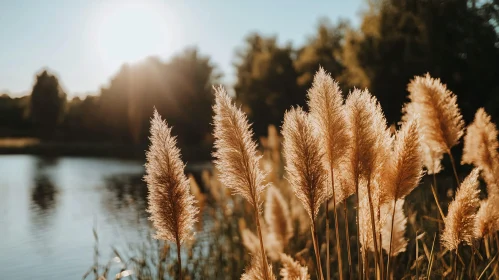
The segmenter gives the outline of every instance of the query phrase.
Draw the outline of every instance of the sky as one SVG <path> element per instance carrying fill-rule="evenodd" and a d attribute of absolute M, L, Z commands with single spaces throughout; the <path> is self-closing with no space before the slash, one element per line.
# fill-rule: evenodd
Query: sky
<path fill-rule="evenodd" d="M 255 31 L 267 35 L 277 35 L 280 43 L 290 42 L 297 47 L 313 34 L 319 19 L 325 16 L 334 22 L 340 18 L 347 19 L 355 26 L 360 22 L 359 13 L 365 3 L 361 0 L 312 0 L 308 1 L 288 0 L 256 0 L 252 1 L 234 0 L 186 0 L 182 1 L 166 0 L 55 0 L 46 1 L 32 0 L 13 1 L 0 1 L 0 92 L 8 92 L 12 95 L 23 95 L 29 93 L 34 83 L 34 76 L 42 69 L 47 68 L 57 74 L 62 85 L 69 96 L 84 95 L 88 93 L 97 93 L 102 86 L 106 86 L 112 76 L 116 74 L 122 64 L 136 62 L 148 56 L 157 56 L 166 59 L 188 47 L 196 46 L 202 54 L 209 55 L 214 63 L 224 74 L 224 82 L 231 83 L 234 79 L 234 69 L 232 65 L 236 48 L 243 46 L 244 38 L 251 32 Z"/>

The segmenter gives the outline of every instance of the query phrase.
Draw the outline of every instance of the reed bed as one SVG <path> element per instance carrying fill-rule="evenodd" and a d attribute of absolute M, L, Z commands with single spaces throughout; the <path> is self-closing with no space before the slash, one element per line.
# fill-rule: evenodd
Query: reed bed
<path fill-rule="evenodd" d="M 334 79 L 320 68 L 308 93 L 308 111 L 299 107 L 288 109 L 280 132 L 270 125 L 268 137 L 260 139 L 260 147 L 253 138 L 251 127 L 243 111 L 239 109 L 221 86 L 215 90 L 214 120 L 214 170 L 203 172 L 198 181 L 185 175 L 179 152 L 165 122 L 155 113 L 151 123 L 151 146 L 147 154 L 148 159 L 146 180 L 149 190 L 149 211 L 160 246 L 156 248 L 162 264 L 170 264 L 170 269 L 157 267 L 149 277 L 139 277 L 142 268 L 135 266 L 130 276 L 140 279 L 321 279 L 499 279 L 499 165 L 497 129 L 484 109 L 478 109 L 475 119 L 466 129 L 457 104 L 457 97 L 439 80 L 426 75 L 414 78 L 408 85 L 408 102 L 402 109 L 404 115 L 395 132 L 390 132 L 379 103 L 368 90 L 353 89 L 345 98 Z M 451 151 L 461 142 L 464 146 L 461 167 Z M 200 254 L 207 246 L 212 254 Z M 442 173 L 444 168 L 452 171 L 451 176 Z M 211 239 L 203 236 L 212 233 Z"/>

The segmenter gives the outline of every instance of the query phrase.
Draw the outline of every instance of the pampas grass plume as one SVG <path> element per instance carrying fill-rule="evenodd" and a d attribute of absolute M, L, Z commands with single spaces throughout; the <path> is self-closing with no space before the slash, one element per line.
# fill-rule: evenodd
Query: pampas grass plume
<path fill-rule="evenodd" d="M 146 173 L 145 180 L 148 186 L 148 196 L 149 206 L 147 210 L 150 214 L 150 218 L 156 230 L 155 238 L 173 242 L 180 244 L 192 237 L 192 230 L 193 226 L 196 221 L 196 216 L 199 210 L 194 204 L 195 202 L 194 196 L 189 193 L 190 185 L 189 180 L 184 173 L 184 165 L 180 157 L 180 152 L 176 145 L 176 138 L 171 135 L 171 129 L 161 118 L 158 112 L 155 110 L 150 129 L 151 135 L 151 144 L 147 153 Z"/>
<path fill-rule="evenodd" d="M 457 144 L 463 133 L 464 122 L 457 104 L 457 97 L 451 91 L 447 89 L 446 85 L 441 83 L 440 79 L 434 79 L 428 73 L 424 76 L 417 76 L 409 83 L 408 87 L 410 103 L 405 106 L 403 110 L 405 114 L 404 119 L 407 120 L 413 118 L 419 114 L 420 120 L 421 133 L 424 137 L 425 144 L 438 152 L 450 153 L 450 149 Z"/>
<path fill-rule="evenodd" d="M 420 136 L 418 130 L 418 124 L 417 119 L 412 119 L 403 124 L 402 128 L 397 132 L 393 146 L 392 156 L 390 158 L 390 164 L 384 173 L 384 177 L 386 184 L 387 199 L 390 201 L 395 201 L 403 198 L 411 192 L 418 184 L 423 174 L 422 168 L 423 166 L 423 157 L 420 142 Z"/>
<path fill-rule="evenodd" d="M 215 89 L 214 122 L 214 133 L 215 141 L 214 145 L 216 149 L 213 155 L 216 159 L 214 162 L 217 169 L 221 171 L 219 178 L 222 184 L 231 189 L 234 194 L 240 194 L 253 206 L 259 208 L 261 203 L 261 194 L 267 186 L 265 182 L 266 174 L 259 168 L 259 161 L 261 156 L 257 155 L 257 145 L 252 139 L 252 132 L 245 114 L 233 104 L 231 99 L 223 88 L 221 87 Z"/>
<path fill-rule="evenodd" d="M 280 275 L 282 278 L 282 280 L 308 280 L 310 279 L 310 275 L 308 273 L 308 268 L 300 265 L 299 262 L 295 261 L 293 258 L 288 255 L 282 253 L 280 258 L 283 266 L 280 271 Z"/>
<path fill-rule="evenodd" d="M 479 173 L 479 169 L 475 168 L 464 180 L 456 192 L 455 199 L 449 204 L 448 213 L 444 220 L 445 226 L 441 238 L 443 246 L 449 250 L 455 250 L 462 241 L 470 245 L 475 234 L 475 219 L 477 210 L 480 204 L 479 195 L 480 190 L 478 188 L 479 183 L 478 179 Z"/>
<path fill-rule="evenodd" d="M 327 174 L 322 163 L 323 158 L 323 154 L 320 149 L 319 140 L 314 133 L 314 129 L 307 114 L 299 107 L 291 109 L 285 113 L 282 131 L 284 138 L 283 151 L 286 163 L 287 178 L 293 188 L 294 193 L 303 205 L 311 220 L 314 221 L 319 211 L 320 206 L 326 199 L 326 185 Z"/>
<path fill-rule="evenodd" d="M 474 121 L 467 127 L 466 134 L 464 138 L 464 144 L 462 160 L 462 164 L 471 164 L 482 169 L 484 177 L 488 185 L 497 184 L 496 173 L 499 167 L 499 160 L 497 151 L 499 144 L 497 139 L 498 133 L 495 124 L 491 122 L 491 118 L 482 107 L 476 112 Z"/>

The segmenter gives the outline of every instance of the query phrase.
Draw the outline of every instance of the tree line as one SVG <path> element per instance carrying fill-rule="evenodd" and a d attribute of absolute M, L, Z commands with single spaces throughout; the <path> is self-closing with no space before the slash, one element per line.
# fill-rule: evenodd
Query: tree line
<path fill-rule="evenodd" d="M 427 72 L 434 77 L 440 77 L 457 96 L 459 105 L 467 122 L 471 121 L 476 108 L 483 107 L 497 120 L 499 115 L 499 0 L 476 1 L 472 0 L 370 0 L 365 3 L 360 26 L 354 29 L 345 19 L 334 22 L 322 18 L 304 45 L 280 44 L 277 37 L 254 33 L 247 36 L 236 51 L 234 63 L 236 74 L 234 88 L 236 100 L 248 114 L 257 136 L 265 135 L 269 124 L 280 126 L 285 110 L 293 105 L 308 106 L 304 102 L 307 88 L 311 85 L 313 75 L 321 64 L 342 85 L 344 94 L 354 87 L 367 88 L 378 98 L 390 123 L 396 124 L 400 118 L 400 110 L 407 94 L 406 86 L 413 77 Z M 55 75 L 46 69 L 37 73 L 31 95 L 14 99 L 6 95 L 0 96 L 0 136 L 33 136 L 48 140 L 81 141 L 107 141 L 138 144 L 147 143 L 148 123 L 154 108 L 173 126 L 181 148 L 198 149 L 208 154 L 212 140 L 210 134 L 211 107 L 213 103 L 212 85 L 220 83 L 221 73 L 207 55 L 203 55 L 196 48 L 190 48 L 166 61 L 153 57 L 132 65 L 124 64 L 107 86 L 102 88 L 97 95 L 68 100 Z"/>

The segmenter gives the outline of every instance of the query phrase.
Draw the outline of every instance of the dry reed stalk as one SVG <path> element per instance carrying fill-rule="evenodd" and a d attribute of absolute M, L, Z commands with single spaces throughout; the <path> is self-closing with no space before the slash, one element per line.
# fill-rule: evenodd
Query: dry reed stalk
<path fill-rule="evenodd" d="M 300 265 L 300 263 L 296 261 L 291 257 L 285 254 L 281 254 L 280 256 L 281 262 L 283 266 L 280 271 L 280 275 L 282 278 L 282 280 L 310 280 L 310 276 L 308 273 L 308 268 Z"/>
<path fill-rule="evenodd" d="M 476 214 L 480 201 L 478 196 L 480 191 L 478 188 L 479 183 L 478 179 L 479 169 L 475 168 L 465 179 L 457 191 L 454 200 L 449 204 L 448 213 L 444 220 L 445 227 L 441 236 L 442 244 L 444 247 L 450 251 L 456 250 L 461 242 L 471 244 L 475 231 L 475 222 Z"/>
<path fill-rule="evenodd" d="M 457 144 L 463 133 L 464 122 L 457 104 L 457 97 L 438 79 L 431 78 L 428 73 L 424 76 L 417 76 L 409 83 L 408 87 L 410 103 L 406 104 L 403 109 L 404 115 L 403 120 L 413 119 L 419 116 L 420 130 L 425 149 L 429 149 L 434 162 L 441 158 L 442 153 L 447 153 L 451 160 L 457 183 L 459 186 L 459 180 L 456 169 L 454 159 L 451 152 L 451 148 Z"/>
<path fill-rule="evenodd" d="M 238 194 L 245 198 L 252 206 L 254 210 L 255 221 L 260 242 L 260 251 L 261 255 L 260 259 L 263 264 L 259 267 L 263 269 L 262 275 L 268 280 L 269 271 L 267 271 L 268 266 L 262 236 L 259 215 L 260 217 L 261 195 L 267 186 L 265 179 L 266 175 L 259 167 L 259 161 L 261 156 L 257 155 L 257 145 L 252 139 L 252 131 L 245 114 L 233 104 L 231 99 L 222 87 L 215 88 L 214 123 L 215 151 L 213 155 L 216 159 L 214 162 L 216 167 L 220 172 L 219 178 L 222 184 L 231 190 L 233 194 Z"/>
<path fill-rule="evenodd" d="M 319 279 L 323 279 L 317 235 L 315 224 L 316 219 L 320 206 L 327 199 L 326 190 L 327 173 L 322 163 L 323 157 L 319 145 L 320 143 L 318 138 L 314 133 L 314 128 L 307 114 L 300 107 L 291 109 L 285 113 L 282 134 L 284 136 L 283 149 L 286 165 L 287 178 L 296 196 L 302 203 L 311 221 L 311 228 L 318 271 L 319 269 Z"/>
<path fill-rule="evenodd" d="M 404 236 L 407 222 L 407 218 L 403 211 L 404 199 L 400 199 L 396 201 L 396 204 L 392 205 L 391 203 L 382 205 L 380 211 L 382 216 L 388 217 L 383 225 L 381 230 L 382 234 L 383 244 L 383 248 L 389 256 L 395 256 L 402 252 L 404 252 L 406 249 L 408 241 Z M 387 273 L 391 273 L 390 272 L 387 268 Z"/>
<path fill-rule="evenodd" d="M 369 201 L 369 213 L 365 212 L 371 217 L 370 225 L 372 229 L 372 235 L 376 236 L 376 232 L 375 211 L 379 211 L 379 207 L 375 207 L 373 199 L 375 196 L 384 201 L 383 192 L 374 189 L 380 173 L 382 171 L 389 154 L 391 142 L 391 137 L 383 114 L 380 106 L 376 99 L 366 90 L 356 89 L 350 93 L 346 101 L 347 114 L 351 130 L 351 137 L 352 141 L 350 159 L 350 170 L 354 185 L 356 189 L 357 201 L 357 225 L 361 227 L 359 219 L 360 208 L 359 191 L 359 184 L 361 179 L 367 182 L 366 185 L 367 197 Z M 379 261 L 379 249 L 377 238 L 373 238 L 374 243 L 375 259 L 376 265 L 381 271 L 381 265 Z M 358 242 L 358 253 L 360 256 L 360 247 Z"/>
<path fill-rule="evenodd" d="M 343 97 L 338 85 L 325 70 L 321 67 L 314 77 L 313 85 L 308 92 L 308 104 L 310 108 L 310 115 L 315 125 L 315 131 L 318 135 L 320 140 L 320 145 L 325 156 L 324 161 L 325 168 L 328 172 L 332 193 L 334 219 L 335 223 L 338 265 L 340 279 L 343 279 L 341 250 L 336 206 L 337 202 L 337 193 L 341 192 L 345 198 L 354 193 L 354 188 L 349 184 L 335 184 L 335 171 L 337 176 L 341 176 L 341 166 L 348 158 L 347 152 L 349 144 L 349 137 L 347 121 L 345 109 L 343 103 Z M 327 279 L 330 279 L 329 266 L 329 224 L 328 207 L 329 203 L 327 201 L 326 206 L 326 237 Z M 326 190 L 326 195 L 329 201 L 329 186 Z"/>
<path fill-rule="evenodd" d="M 156 229 L 155 238 L 176 243 L 177 247 L 177 256 L 179 264 L 179 279 L 182 279 L 181 256 L 180 257 L 181 244 L 193 236 L 192 229 L 196 220 L 196 216 L 199 210 L 194 204 L 195 202 L 194 196 L 189 193 L 190 186 L 189 179 L 185 176 L 184 171 L 185 166 L 181 159 L 180 151 L 176 146 L 176 138 L 171 135 L 171 130 L 155 109 L 154 115 L 151 121 L 150 136 L 151 144 L 146 154 L 147 159 L 145 180 L 148 186 L 148 198 L 149 206 L 146 212 L 150 213 L 150 219 Z"/>
<path fill-rule="evenodd" d="M 482 174 L 488 186 L 494 185 L 498 185 L 497 173 L 499 170 L 499 156 L 497 150 L 499 146 L 499 143 L 497 139 L 498 133 L 497 129 L 494 123 L 491 122 L 491 118 L 482 107 L 476 112 L 474 121 L 467 127 L 465 136 L 464 137 L 464 143 L 462 161 L 463 164 L 471 164 L 482 169 Z M 491 192 L 491 187 L 487 188 Z"/>

